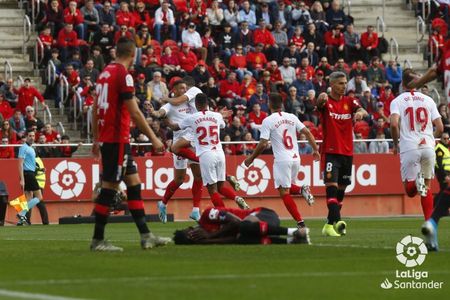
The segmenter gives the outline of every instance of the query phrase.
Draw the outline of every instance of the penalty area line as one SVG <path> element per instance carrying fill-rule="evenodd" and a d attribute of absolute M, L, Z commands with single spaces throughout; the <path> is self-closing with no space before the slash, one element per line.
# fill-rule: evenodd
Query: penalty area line
<path fill-rule="evenodd" d="M 35 293 L 31 293 L 15 291 L 4 289 L 0 289 L 0 296 L 5 296 L 13 298 L 23 299 L 27 299 L 48 300 L 87 300 L 85 299 L 60 296 L 56 296 L 47 294 Z"/>

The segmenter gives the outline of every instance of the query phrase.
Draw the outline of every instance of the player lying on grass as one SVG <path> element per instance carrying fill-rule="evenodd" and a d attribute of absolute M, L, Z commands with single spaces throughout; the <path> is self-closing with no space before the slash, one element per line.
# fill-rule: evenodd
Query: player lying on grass
<path fill-rule="evenodd" d="M 273 166 L 273 171 L 275 187 L 278 191 L 287 209 L 295 220 L 299 228 L 305 227 L 303 219 L 291 194 L 302 194 L 309 205 L 314 204 L 314 199 L 310 192 L 309 186 L 305 185 L 302 187 L 296 185 L 297 178 L 300 167 L 300 158 L 298 149 L 297 134 L 299 132 L 304 133 L 313 150 L 313 156 L 315 160 L 320 160 L 320 155 L 318 151 L 318 147 L 312 134 L 299 120 L 295 115 L 281 111 L 283 103 L 281 95 L 275 93 L 271 93 L 269 99 L 269 107 L 272 113 L 269 117 L 265 118 L 262 123 L 260 140 L 255 150 L 244 162 L 248 168 L 253 162 L 266 148 L 270 139 L 275 159 Z"/>
<path fill-rule="evenodd" d="M 174 240 L 175 244 L 183 244 L 187 245 L 200 244 L 272 244 L 286 244 L 297 243 L 310 244 L 309 236 L 307 228 L 288 228 L 280 226 L 280 220 L 277 214 L 273 210 L 262 207 L 246 210 L 220 207 L 218 208 L 210 207 L 203 212 L 197 227 L 189 227 L 183 230 L 177 230 L 174 234 Z"/>
<path fill-rule="evenodd" d="M 221 114 L 214 112 L 208 110 L 208 99 L 205 94 L 201 93 L 195 96 L 195 103 L 197 112 L 183 119 L 180 124 L 169 123 L 169 127 L 174 131 L 190 129 L 194 136 L 196 154 L 199 158 L 201 176 L 203 183 L 207 188 L 214 206 L 219 207 L 225 206 L 220 194 L 236 202 L 240 208 L 248 209 L 249 207 L 243 198 L 239 196 L 231 189 L 224 186 L 226 170 L 225 157 L 219 137 L 220 135 L 220 129 L 225 127 L 225 123 Z"/>

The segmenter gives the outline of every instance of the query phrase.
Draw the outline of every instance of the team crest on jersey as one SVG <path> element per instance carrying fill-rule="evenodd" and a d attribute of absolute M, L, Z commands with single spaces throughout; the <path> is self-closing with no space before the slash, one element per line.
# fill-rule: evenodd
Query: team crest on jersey
<path fill-rule="evenodd" d="M 346 109 L 346 112 L 349 108 L 347 104 L 344 104 L 343 107 L 345 111 Z"/>
<path fill-rule="evenodd" d="M 126 85 L 129 87 L 134 87 L 134 83 L 133 78 L 130 74 L 127 74 L 125 78 L 126 80 Z"/>

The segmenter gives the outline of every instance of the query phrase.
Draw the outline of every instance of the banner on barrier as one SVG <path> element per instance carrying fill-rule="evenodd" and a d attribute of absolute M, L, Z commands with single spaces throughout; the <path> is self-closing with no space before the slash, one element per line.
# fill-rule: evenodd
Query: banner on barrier
<path fill-rule="evenodd" d="M 43 193 L 45 200 L 57 201 L 74 200 L 90 200 L 93 188 L 99 179 L 100 169 L 99 162 L 91 158 L 50 158 L 44 160 L 46 172 L 46 186 Z M 347 189 L 348 193 L 356 195 L 369 195 L 400 194 L 404 193 L 400 177 L 400 171 L 399 158 L 393 155 L 381 154 L 354 155 L 352 178 L 352 183 Z M 242 164 L 246 156 L 227 156 L 227 174 L 236 176 L 240 183 L 242 191 L 238 193 L 245 197 L 278 197 L 278 191 L 274 188 L 272 166 L 274 157 L 270 155 L 261 155 L 251 167 L 247 168 Z M 165 189 L 174 176 L 173 160 L 171 156 L 166 157 L 135 157 L 142 183 L 142 194 L 145 199 L 160 199 L 164 193 Z M 298 179 L 300 185 L 309 184 L 314 195 L 325 195 L 325 190 L 320 169 L 320 162 L 313 161 L 311 156 L 302 156 L 301 167 Z M 11 198 L 16 197 L 22 193 L 20 189 L 17 160 L 1 160 L 0 180 L 6 183 Z M 190 169 L 188 169 L 185 182 L 175 194 L 176 198 L 192 198 L 190 189 L 193 179 Z M 205 198 L 208 192 L 204 188 L 204 194 Z"/>

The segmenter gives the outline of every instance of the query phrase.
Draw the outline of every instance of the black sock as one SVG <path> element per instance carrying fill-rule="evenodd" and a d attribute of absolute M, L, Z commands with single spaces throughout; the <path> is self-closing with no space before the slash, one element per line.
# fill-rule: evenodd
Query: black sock
<path fill-rule="evenodd" d="M 146 223 L 145 217 L 145 213 L 143 209 L 138 209 L 134 210 L 130 209 L 130 212 L 138 229 L 138 231 L 142 234 L 149 233 L 150 231 Z"/>
<path fill-rule="evenodd" d="M 45 203 L 41 201 L 36 205 L 39 210 L 41 216 L 42 224 L 47 225 L 49 224 L 48 214 Z"/>
<path fill-rule="evenodd" d="M 268 225 L 267 235 L 269 236 L 274 235 L 278 236 L 279 235 L 287 235 L 288 231 L 288 228 L 279 226 Z"/>
<path fill-rule="evenodd" d="M 438 224 L 439 221 L 441 217 L 449 215 L 448 214 L 448 210 L 450 206 L 450 190 L 448 189 L 443 192 L 441 197 L 440 197 L 438 202 L 432 214 L 431 218 Z"/>
<path fill-rule="evenodd" d="M 338 190 L 336 186 L 329 186 L 327 187 L 326 188 L 326 193 L 328 212 L 328 218 L 327 216 L 328 221 L 327 223 L 331 225 L 340 220 L 340 206 L 339 206 L 337 198 Z"/>
<path fill-rule="evenodd" d="M 95 212 L 95 225 L 93 239 L 102 240 L 104 239 L 104 235 L 105 227 L 107 223 L 108 216 L 107 215 L 103 215 L 97 212 Z"/>
<path fill-rule="evenodd" d="M 276 237 L 270 236 L 271 243 L 274 244 L 286 244 L 288 243 L 286 238 L 278 237 Z"/>
<path fill-rule="evenodd" d="M 342 205 L 342 204 L 345 194 L 345 190 L 339 189 L 337 191 L 337 197 L 336 197 L 339 203 L 339 208 L 341 211 Z"/>

